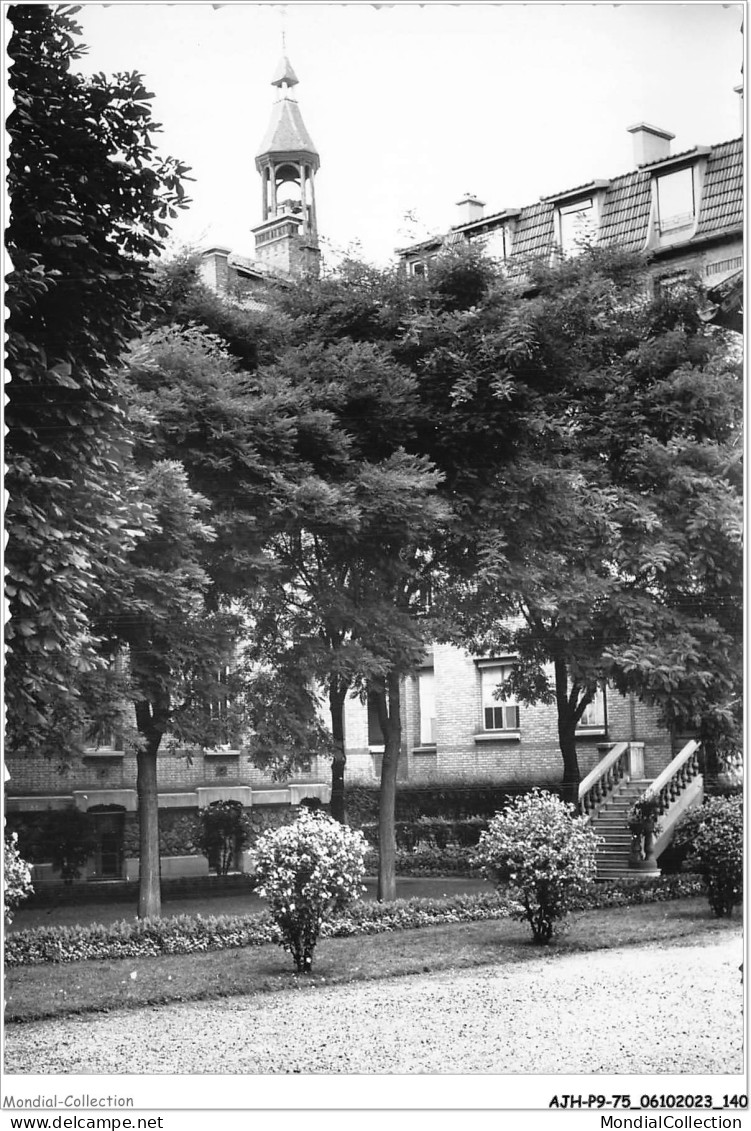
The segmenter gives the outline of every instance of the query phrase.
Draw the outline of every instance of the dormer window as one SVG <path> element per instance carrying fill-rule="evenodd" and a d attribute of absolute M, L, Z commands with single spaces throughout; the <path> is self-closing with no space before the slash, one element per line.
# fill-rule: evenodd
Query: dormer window
<path fill-rule="evenodd" d="M 694 172 L 693 167 L 688 167 L 657 176 L 657 211 L 659 231 L 664 233 L 694 225 L 696 204 L 695 199 Z"/>
<path fill-rule="evenodd" d="M 495 228 L 482 237 L 482 242 L 485 253 L 490 257 L 505 263 L 509 254 L 507 231 L 505 224 Z"/>
<path fill-rule="evenodd" d="M 568 257 L 580 254 L 584 246 L 595 235 L 595 224 L 593 203 L 591 197 L 569 205 L 562 206 L 559 211 L 560 233 L 560 247 L 563 254 Z"/>
<path fill-rule="evenodd" d="M 555 209 L 555 221 L 556 241 L 560 252 L 567 257 L 579 255 L 587 244 L 594 242 L 597 237 L 605 195 L 610 185 L 608 180 L 595 180 L 571 190 L 548 197 L 542 198 L 543 203 L 551 203 Z"/>

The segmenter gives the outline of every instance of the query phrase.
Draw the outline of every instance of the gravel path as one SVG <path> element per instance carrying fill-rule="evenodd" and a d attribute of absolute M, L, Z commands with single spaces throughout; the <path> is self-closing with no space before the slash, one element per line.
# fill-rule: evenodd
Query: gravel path
<path fill-rule="evenodd" d="M 651 946 L 560 957 L 551 952 L 523 964 L 423 975 L 341 987 L 293 989 L 214 1002 L 180 1004 L 11 1026 L 6 1029 L 6 1073 L 110 1074 L 293 1073 L 733 1074 L 742 1073 L 742 937 L 692 946 Z"/>

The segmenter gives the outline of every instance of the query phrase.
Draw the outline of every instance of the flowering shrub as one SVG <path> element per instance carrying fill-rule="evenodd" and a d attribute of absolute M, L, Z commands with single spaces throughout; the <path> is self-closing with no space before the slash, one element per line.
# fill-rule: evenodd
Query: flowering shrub
<path fill-rule="evenodd" d="M 29 866 L 20 856 L 17 846 L 17 833 L 13 832 L 4 839 L 4 914 L 6 926 L 12 922 L 13 913 L 20 903 L 34 891 L 31 882 L 31 872 Z"/>
<path fill-rule="evenodd" d="M 294 823 L 263 835 L 256 844 L 256 877 L 258 894 L 268 900 L 271 916 L 279 929 L 281 945 L 291 953 L 298 972 L 309 972 L 312 967 L 312 955 L 325 920 L 340 912 L 363 890 L 364 861 L 367 845 L 362 834 L 342 825 L 324 813 L 303 809 Z"/>
<path fill-rule="evenodd" d="M 595 878 L 596 868 L 595 855 L 600 839 L 591 828 L 587 818 L 577 816 L 574 809 L 549 793 L 535 790 L 525 796 L 516 799 L 502 812 L 495 815 L 479 843 L 477 857 L 484 875 L 498 885 L 508 883 L 512 916 L 531 925 L 534 943 L 549 943 L 557 922 L 564 919 L 574 900 L 582 895 Z"/>
<path fill-rule="evenodd" d="M 704 875 L 710 906 L 717 917 L 730 916 L 734 906 L 741 903 L 743 891 L 743 818 L 741 797 L 715 798 L 707 802 L 699 811 L 702 819 L 695 829 L 692 857 L 688 863 Z"/>

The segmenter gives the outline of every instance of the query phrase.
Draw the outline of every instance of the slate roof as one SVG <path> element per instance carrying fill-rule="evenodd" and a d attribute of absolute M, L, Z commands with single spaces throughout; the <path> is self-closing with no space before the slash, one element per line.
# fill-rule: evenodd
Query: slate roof
<path fill-rule="evenodd" d="M 555 207 L 551 201 L 541 201 L 522 209 L 518 219 L 513 239 L 513 255 L 523 259 L 534 258 L 547 252 L 553 243 Z"/>
<path fill-rule="evenodd" d="M 743 226 L 743 138 L 737 138 L 706 149 L 696 147 L 638 168 L 606 182 L 588 182 L 578 188 L 555 194 L 521 209 L 514 232 L 512 258 L 522 262 L 549 254 L 554 246 L 556 205 L 563 197 L 592 186 L 593 192 L 602 191 L 602 207 L 597 238 L 601 245 L 615 245 L 632 250 L 642 250 L 647 244 L 652 193 L 651 181 L 664 165 L 668 172 L 677 159 L 688 159 L 708 152 L 706 169 L 696 229 L 686 244 L 741 231 Z M 400 250 L 401 255 L 417 254 L 423 244 Z M 495 213 L 501 223 L 504 213 Z M 478 227 L 482 221 L 473 221 L 473 228 Z M 488 216 L 485 221 L 492 221 L 495 216 Z"/>
<path fill-rule="evenodd" d="M 599 242 L 604 245 L 619 245 L 625 249 L 636 250 L 643 248 L 646 242 L 651 203 L 650 172 L 640 169 L 614 179 L 604 199 L 599 232 Z"/>
<path fill-rule="evenodd" d="M 282 98 L 273 105 L 270 122 L 257 154 L 257 158 L 273 155 L 299 155 L 313 160 L 317 165 L 319 156 L 314 144 L 304 124 L 298 103 L 290 98 Z"/>
<path fill-rule="evenodd" d="M 700 215 L 695 238 L 724 233 L 742 226 L 743 220 L 743 152 L 742 139 L 737 139 L 714 147 L 708 159 Z"/>

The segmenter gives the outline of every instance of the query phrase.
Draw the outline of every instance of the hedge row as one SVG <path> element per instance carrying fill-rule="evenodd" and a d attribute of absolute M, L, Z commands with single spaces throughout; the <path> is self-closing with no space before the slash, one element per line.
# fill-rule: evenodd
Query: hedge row
<path fill-rule="evenodd" d="M 481 834 L 488 826 L 488 817 L 476 816 L 458 819 L 449 819 L 441 817 L 421 817 L 414 821 L 396 821 L 395 826 L 395 839 L 398 850 L 411 851 L 419 845 L 435 846 L 442 850 L 449 845 L 472 847 L 477 845 Z M 379 831 L 377 822 L 369 822 L 359 826 L 370 845 L 377 849 L 379 841 Z"/>
<path fill-rule="evenodd" d="M 442 849 L 434 845 L 421 844 L 411 851 L 396 850 L 396 871 L 399 876 L 417 877 L 444 876 L 478 876 L 479 872 L 474 863 L 474 850 L 451 844 Z M 365 855 L 366 875 L 376 875 L 378 871 L 378 852 L 372 848 Z"/>
<path fill-rule="evenodd" d="M 167 919 L 116 922 L 109 926 L 46 927 L 17 932 L 5 938 L 5 963 L 12 967 L 95 959 L 116 959 L 183 954 L 262 945 L 279 941 L 277 929 L 266 912 L 258 915 L 206 917 L 185 915 Z M 324 926 L 322 937 L 350 937 L 443 924 L 505 918 L 509 913 L 504 895 L 495 892 L 436 899 L 397 900 L 389 903 L 357 902 L 348 911 Z M 701 877 L 687 875 L 614 881 L 596 885 L 577 906 L 579 910 L 614 907 L 676 899 L 701 894 L 703 889 Z"/>
<path fill-rule="evenodd" d="M 530 792 L 532 785 L 528 782 L 508 783 L 502 786 L 491 781 L 474 782 L 458 781 L 443 783 L 398 783 L 396 793 L 396 821 L 413 822 L 422 817 L 455 820 L 478 816 L 490 818 L 516 796 Z M 345 805 L 348 823 L 355 828 L 378 820 L 380 787 L 376 785 L 354 785 L 345 785 Z M 536 783 L 556 794 L 560 791 L 560 781 Z"/>

